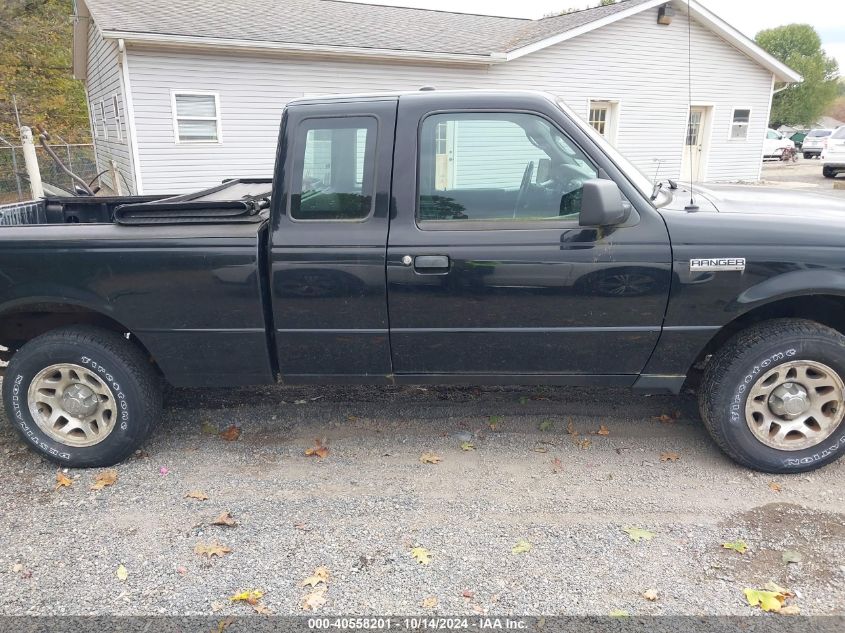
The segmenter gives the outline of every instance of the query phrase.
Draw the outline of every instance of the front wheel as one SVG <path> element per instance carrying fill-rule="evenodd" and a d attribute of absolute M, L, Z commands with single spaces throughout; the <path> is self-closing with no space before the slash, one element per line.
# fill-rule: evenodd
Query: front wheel
<path fill-rule="evenodd" d="M 142 444 L 157 421 L 161 411 L 161 391 L 158 377 L 140 350 L 118 334 L 90 327 L 69 327 L 51 331 L 26 343 L 11 359 L 3 383 L 3 394 L 6 412 L 14 427 L 32 449 L 54 462 L 67 467 L 97 467 L 113 465 L 128 457 Z"/>
<path fill-rule="evenodd" d="M 699 398 L 700 411 L 708 431 L 723 451 L 740 464 L 768 473 L 796 473 L 814 470 L 839 458 L 845 450 L 845 337 L 838 331 L 811 321 L 794 319 L 780 319 L 760 323 L 738 334 L 716 353 L 706 367 Z"/>

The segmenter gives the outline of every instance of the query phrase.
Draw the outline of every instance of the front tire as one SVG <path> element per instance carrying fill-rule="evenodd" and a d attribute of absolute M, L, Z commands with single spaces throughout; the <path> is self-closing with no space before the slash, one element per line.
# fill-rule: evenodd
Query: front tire
<path fill-rule="evenodd" d="M 161 412 L 161 391 L 160 382 L 150 363 L 137 347 L 116 333 L 91 327 L 59 328 L 31 340 L 18 350 L 9 363 L 3 383 L 3 397 L 8 418 L 30 448 L 52 461 L 67 467 L 101 467 L 116 464 L 129 456 L 141 445 L 157 422 Z"/>
<path fill-rule="evenodd" d="M 699 396 L 700 411 L 706 427 L 715 441 L 726 454 L 742 465 L 768 473 L 799 473 L 817 469 L 838 459 L 845 451 L 845 336 L 833 329 L 811 321 L 795 319 L 778 319 L 757 324 L 733 337 L 713 357 L 706 367 Z"/>

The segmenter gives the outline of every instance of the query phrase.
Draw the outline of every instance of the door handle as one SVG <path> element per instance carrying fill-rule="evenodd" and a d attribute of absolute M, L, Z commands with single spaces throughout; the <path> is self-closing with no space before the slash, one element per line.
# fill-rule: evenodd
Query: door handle
<path fill-rule="evenodd" d="M 450 266 L 450 260 L 448 256 L 442 255 L 437 255 L 433 256 L 418 256 L 414 258 L 414 267 L 417 272 L 439 272 L 441 273 L 449 270 Z"/>

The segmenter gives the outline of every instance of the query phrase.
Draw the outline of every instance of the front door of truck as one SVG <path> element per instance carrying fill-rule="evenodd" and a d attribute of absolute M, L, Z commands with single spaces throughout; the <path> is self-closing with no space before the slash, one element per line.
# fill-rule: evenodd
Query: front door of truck
<path fill-rule="evenodd" d="M 671 263 L 668 236 L 661 218 L 593 145 L 550 101 L 544 113 L 517 107 L 496 109 L 494 102 L 481 111 L 438 102 L 436 111 L 430 95 L 400 97 L 393 192 L 395 208 L 390 230 L 387 259 L 388 298 L 393 366 L 396 374 L 632 375 L 642 371 L 659 337 L 670 285 Z M 613 175 L 628 198 L 641 207 L 625 225 L 608 229 L 578 226 L 583 181 Z M 441 131 L 450 130 L 450 163 L 438 160 Z"/>
<path fill-rule="evenodd" d="M 282 187 L 274 201 L 269 267 L 275 340 L 282 377 L 293 381 L 358 379 L 382 376 L 385 381 L 391 372 L 386 302 L 385 264 L 396 98 L 291 105 L 287 110 L 283 122 L 278 164 L 285 166 L 277 175 L 277 183 Z"/>

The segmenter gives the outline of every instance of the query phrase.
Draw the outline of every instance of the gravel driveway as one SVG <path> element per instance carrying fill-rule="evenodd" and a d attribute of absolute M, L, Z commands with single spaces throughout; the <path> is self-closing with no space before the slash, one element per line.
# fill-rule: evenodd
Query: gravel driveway
<path fill-rule="evenodd" d="M 774 582 L 796 594 L 786 602 L 806 614 L 843 614 L 845 603 L 845 460 L 807 476 L 766 476 L 740 468 L 723 456 L 704 433 L 691 399 L 583 389 L 295 388 L 270 387 L 225 391 L 169 391 L 164 423 L 142 454 L 115 468 L 118 481 L 97 491 L 89 490 L 99 471 L 69 471 L 70 485 L 57 487 L 57 468 L 21 448 L 5 419 L 0 437 L 0 506 L 0 615 L 125 614 L 252 614 L 249 604 L 228 599 L 239 591 L 258 589 L 264 594 L 256 606 L 276 614 L 303 614 L 306 599 L 318 614 L 753 614 L 742 591 Z M 231 552 L 212 557 L 195 553 L 198 544 L 226 546 Z M 305 454 L 318 437 L 329 450 L 325 458 Z M 233 424 L 240 428 L 240 438 L 229 442 L 217 434 Z M 230 512 L 237 526 L 210 525 L 222 512 Z M 635 543 L 624 528 L 640 528 L 651 533 Z M 722 545 L 739 539 L 748 545 L 744 555 Z M 432 453 L 440 463 L 421 463 L 423 453 Z"/>

